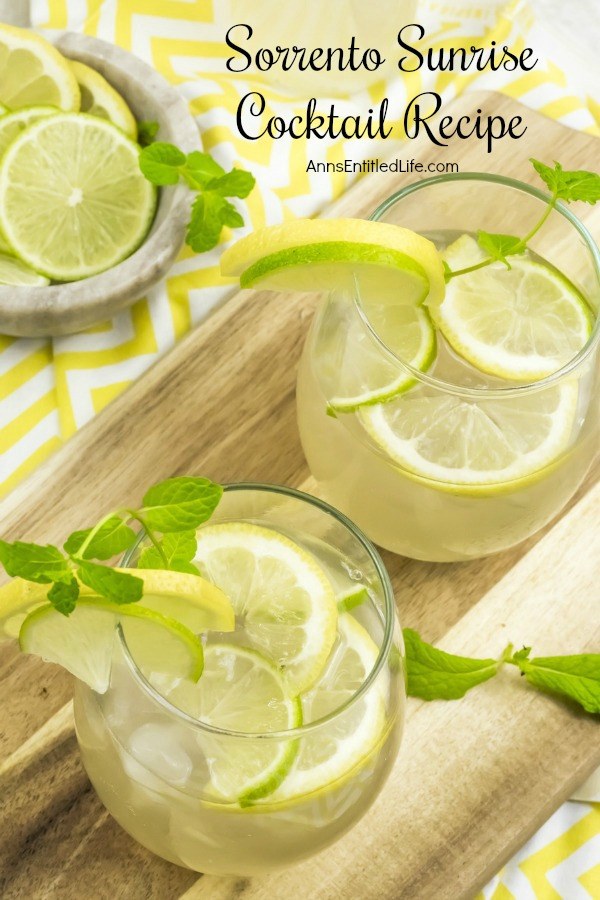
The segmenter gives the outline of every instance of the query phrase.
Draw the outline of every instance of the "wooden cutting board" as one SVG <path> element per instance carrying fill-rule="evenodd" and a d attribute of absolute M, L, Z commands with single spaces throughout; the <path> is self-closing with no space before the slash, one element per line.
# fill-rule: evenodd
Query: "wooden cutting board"
<path fill-rule="evenodd" d="M 307 898 L 446 900 L 470 899 L 600 761 L 599 722 L 523 686 L 511 671 L 457 702 L 428 704 L 411 700 L 402 750 L 389 782 L 369 814 L 335 846 L 296 868 L 261 879 L 203 877 L 161 861 L 134 843 L 102 808 L 79 763 L 70 712 L 71 680 L 62 670 L 23 656 L 12 646 L 0 649 L 0 894 L 4 899 L 171 900 L 181 898 L 292 900 Z M 181 343 L 0 505 L 3 538 L 59 542 L 74 528 L 87 525 L 105 511 L 140 498 L 146 485 L 179 473 L 203 474 L 218 480 L 263 480 L 310 487 L 295 425 L 295 368 L 315 304 L 314 297 L 240 293 Z M 600 650 L 600 487 L 595 484 L 596 468 L 560 520 L 518 548 L 492 558 L 453 565 L 426 564 L 383 554 L 394 581 L 401 620 L 451 651 L 492 655 L 509 641 L 533 643 L 538 654 Z M 452 103 L 454 115 L 480 109 L 509 117 L 520 112 L 529 126 L 526 137 L 489 155 L 473 141 L 457 141 L 438 153 L 428 141 L 406 143 L 403 156 L 427 161 L 458 161 L 463 169 L 495 171 L 530 179 L 529 156 L 560 160 L 566 168 L 597 168 L 600 140 L 562 127 L 497 94 L 472 93 Z M 349 191 L 328 214 L 364 216 L 408 177 L 373 174 Z M 580 204 L 579 212 L 599 237 L 600 211 Z"/>

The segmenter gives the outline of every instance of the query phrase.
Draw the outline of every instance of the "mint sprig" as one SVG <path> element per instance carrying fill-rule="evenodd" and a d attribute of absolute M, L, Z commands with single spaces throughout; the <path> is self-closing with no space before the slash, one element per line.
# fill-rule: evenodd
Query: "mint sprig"
<path fill-rule="evenodd" d="M 0 540 L 0 562 L 9 575 L 37 583 L 50 585 L 47 598 L 59 612 L 68 615 L 75 609 L 82 582 L 99 595 L 115 603 L 126 604 L 138 601 L 143 594 L 143 579 L 99 562 L 111 559 L 132 547 L 138 539 L 139 532 L 130 526 L 136 522 L 145 532 L 151 546 L 143 550 L 140 557 L 140 567 L 172 570 L 199 574 L 192 562 L 196 550 L 195 529 L 210 518 L 222 497 L 223 487 L 205 478 L 182 476 L 168 479 L 150 488 L 145 494 L 140 508 L 126 508 L 110 512 L 93 527 L 73 532 L 65 541 L 62 551 L 54 546 Z"/>
<path fill-rule="evenodd" d="M 424 642 L 416 631 L 407 628 L 403 630 L 406 651 L 407 695 L 426 700 L 452 700 L 461 698 L 471 689 L 497 675 L 505 665 L 515 666 L 532 686 L 562 698 L 577 702 L 587 713 L 600 714 L 600 654 L 591 653 L 572 655 L 530 658 L 531 648 L 526 647 L 515 652 L 513 646 L 509 644 L 498 659 L 476 659 L 450 654 Z"/>
<path fill-rule="evenodd" d="M 531 157 L 530 161 L 535 170 L 552 193 L 543 214 L 538 221 L 524 237 L 478 231 L 477 240 L 480 247 L 487 255 L 485 259 L 473 265 L 453 271 L 445 263 L 444 270 L 446 283 L 454 278 L 486 267 L 495 262 L 500 261 L 510 269 L 509 256 L 524 253 L 530 241 L 541 229 L 559 200 L 569 203 L 573 201 L 582 201 L 593 205 L 600 200 L 600 175 L 583 170 L 565 171 L 557 161 L 553 168 Z"/>
<path fill-rule="evenodd" d="M 174 145 L 166 142 L 155 142 L 141 149 L 139 160 L 140 168 L 145 177 L 157 186 L 174 185 L 183 179 L 191 189 L 198 192 L 192 204 L 191 216 L 186 233 L 186 243 L 196 252 L 205 252 L 218 244 L 223 227 L 238 228 L 244 225 L 243 217 L 227 198 L 245 199 L 253 189 L 255 180 L 251 173 L 234 167 L 229 173 L 206 152 L 194 151 L 186 155 Z"/>

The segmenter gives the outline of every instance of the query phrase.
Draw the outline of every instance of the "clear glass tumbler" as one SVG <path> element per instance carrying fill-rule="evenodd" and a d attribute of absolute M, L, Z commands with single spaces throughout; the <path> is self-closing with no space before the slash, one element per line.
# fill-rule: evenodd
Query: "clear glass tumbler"
<path fill-rule="evenodd" d="M 77 682 L 75 698 L 76 729 L 84 766 L 103 803 L 123 828 L 145 847 L 173 863 L 206 873 L 249 875 L 270 871 L 316 853 L 340 837 L 365 813 L 383 786 L 395 759 L 401 736 L 405 698 L 403 651 L 391 583 L 376 550 L 357 528 L 342 515 L 319 500 L 290 489 L 261 485 L 230 485 L 210 523 L 246 522 L 274 529 L 299 544 L 316 558 L 338 589 L 353 585 L 366 588 L 364 602 L 348 613 L 368 632 L 378 651 L 374 667 L 345 703 L 321 719 L 285 732 L 243 733 L 220 729 L 196 719 L 175 706 L 140 671 L 121 633 L 117 641 L 110 687 L 103 696 Z M 352 733 L 376 691 L 381 715 L 365 756 L 334 777 L 324 777 L 318 788 L 283 802 L 270 802 L 268 796 L 249 807 L 219 799 L 210 786 L 210 764 L 220 755 L 238 758 L 259 753 L 267 741 L 296 747 L 297 757 Z"/>
<path fill-rule="evenodd" d="M 532 252 L 579 290 L 596 319 L 590 340 L 566 366 L 540 381 L 516 383 L 482 375 L 440 346 L 435 364 L 426 372 L 419 371 L 394 354 L 375 330 L 358 291 L 339 291 L 323 298 L 306 341 L 298 377 L 297 398 L 299 430 L 308 465 L 318 485 L 318 492 L 356 522 L 376 544 L 408 557 L 433 561 L 456 561 L 485 556 L 513 546 L 538 531 L 560 511 L 579 487 L 598 449 L 600 425 L 599 348 L 600 253 L 587 229 L 566 206 L 558 204 L 529 245 Z M 411 407 L 426 416 L 448 414 L 458 431 L 466 407 L 478 407 L 488 421 L 497 423 L 498 455 L 507 434 L 513 446 L 522 445 L 523 460 L 530 451 L 529 438 L 532 416 L 547 430 L 548 450 L 539 466 L 519 477 L 478 485 L 435 476 L 436 462 L 443 473 L 445 447 L 439 445 L 427 475 L 399 462 L 393 451 L 394 416 L 403 414 L 402 399 L 379 405 L 391 426 L 387 446 L 365 423 L 368 417 L 359 411 L 327 415 L 330 402 L 339 388 L 340 370 L 366 354 L 378 363 L 371 369 L 382 382 L 360 385 L 365 391 L 379 388 L 405 374 L 413 383 L 404 397 L 425 402 Z M 540 218 L 549 197 L 531 186 L 499 176 L 474 173 L 429 178 L 410 185 L 387 199 L 374 213 L 372 219 L 402 226 L 422 234 L 442 248 L 460 235 L 480 230 L 524 236 Z"/>

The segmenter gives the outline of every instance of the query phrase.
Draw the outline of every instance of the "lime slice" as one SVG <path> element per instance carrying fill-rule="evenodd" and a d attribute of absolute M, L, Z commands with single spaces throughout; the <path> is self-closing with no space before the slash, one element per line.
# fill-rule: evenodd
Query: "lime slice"
<path fill-rule="evenodd" d="M 14 110 L 25 106 L 46 105 L 57 107 L 65 111 L 78 111 L 80 104 L 80 94 L 76 79 L 66 59 L 47 41 L 33 31 L 0 24 L 0 101 L 8 108 Z"/>
<path fill-rule="evenodd" d="M 363 406 L 386 401 L 416 384 L 411 375 L 390 360 L 357 314 L 350 319 L 342 340 L 333 339 L 333 352 L 323 352 L 320 376 L 326 393 L 330 398 L 329 409 L 337 413 L 352 412 Z M 428 369 L 437 355 L 435 330 L 428 312 L 424 307 L 387 302 L 375 291 L 373 299 L 365 303 L 372 328 L 395 355 L 421 371 Z"/>
<path fill-rule="evenodd" d="M 509 258 L 511 269 L 499 262 L 450 280 L 443 303 L 431 311 L 436 323 L 450 344 L 458 353 L 481 371 L 507 379 L 533 381 L 545 377 L 559 369 L 572 359 L 587 342 L 593 327 L 592 314 L 583 297 L 569 281 L 555 269 L 532 259 L 528 253 Z M 464 235 L 446 249 L 443 256 L 452 270 L 464 269 L 487 257 L 472 237 Z"/>
<path fill-rule="evenodd" d="M 366 760 L 380 741 L 385 730 L 386 716 L 387 685 L 384 678 L 378 678 L 365 694 L 325 727 L 304 735 L 291 769 L 279 787 L 266 798 L 265 802 L 274 803 L 287 802 L 299 796 L 315 792 L 326 792 L 338 781 Z M 303 719 L 305 723 L 318 720 L 338 709 L 354 696 L 374 667 L 378 657 L 378 649 L 368 633 L 350 614 L 344 614 L 339 619 L 340 641 L 318 683 L 302 697 Z"/>
<path fill-rule="evenodd" d="M 27 128 L 10 146 L 4 155 L 0 169 L 0 226 L 7 240 L 19 257 L 37 271 L 59 281 L 77 280 L 110 268 L 128 256 L 141 244 L 152 222 L 156 200 L 156 189 L 143 177 L 138 164 L 139 148 L 112 124 L 86 114 L 70 115 L 61 113 L 41 120 Z"/>
<path fill-rule="evenodd" d="M 240 276 L 240 286 L 280 291 L 326 291 L 344 289 L 372 294 L 371 288 L 394 296 L 397 303 L 420 305 L 427 299 L 429 303 L 441 303 L 445 287 L 441 257 L 432 243 L 414 232 L 385 223 L 356 219 L 300 219 L 281 225 L 260 229 L 242 239 L 225 251 L 221 259 L 221 270 L 224 276 Z"/>
<path fill-rule="evenodd" d="M 38 655 L 47 661 L 59 664 L 99 693 L 105 692 L 109 686 L 113 649 L 117 625 L 121 624 L 127 644 L 136 663 L 148 678 L 155 674 L 166 674 L 174 678 L 186 678 L 196 681 L 202 673 L 203 653 L 201 641 L 180 623 L 134 604 L 118 605 L 98 600 L 80 599 L 74 611 L 67 618 L 48 603 L 29 614 L 21 626 L 19 637 L 22 652 Z"/>
<path fill-rule="evenodd" d="M 196 685 L 184 680 L 167 695 L 169 700 L 199 721 L 225 730 L 259 735 L 296 728 L 302 724 L 301 704 L 298 699 L 290 699 L 281 673 L 273 663 L 257 651 L 239 645 L 209 644 L 205 649 L 203 676 Z M 224 799 L 244 804 L 248 796 L 265 796 L 277 788 L 291 767 L 297 751 L 297 742 L 290 740 L 224 740 L 207 732 L 200 732 L 197 738 L 206 758 L 210 774 L 209 790 Z"/>
<path fill-rule="evenodd" d="M 94 69 L 78 61 L 71 61 L 70 64 L 78 83 L 81 95 L 81 112 L 96 116 L 109 121 L 118 127 L 132 140 L 137 140 L 137 125 L 133 115 L 122 97 L 103 76 Z"/>
<path fill-rule="evenodd" d="M 57 107 L 47 106 L 33 106 L 31 107 L 25 107 L 16 111 L 0 117 L 0 156 L 1 158 L 10 144 L 23 130 L 36 121 L 40 119 L 58 113 Z"/>
<path fill-rule="evenodd" d="M 49 284 L 49 279 L 44 276 L 39 274 L 15 257 L 0 252 L 0 284 L 4 285 L 21 286 L 43 286 Z"/>
<path fill-rule="evenodd" d="M 251 644 L 281 666 L 288 693 L 293 696 L 310 686 L 319 676 L 335 640 L 337 624 L 337 611 L 334 593 L 326 574 L 311 555 L 282 534 L 263 527 L 245 523 L 224 523 L 203 527 L 197 531 L 196 563 L 207 578 L 223 590 L 232 603 L 238 621 Z"/>
<path fill-rule="evenodd" d="M 392 460 L 409 471 L 441 483 L 468 486 L 482 486 L 502 483 L 526 477 L 548 465 L 568 447 L 576 416 L 578 389 L 574 380 L 558 386 L 501 400 L 487 399 L 475 400 L 433 392 L 425 387 L 416 389 L 387 404 L 366 408 L 360 411 L 359 416 L 367 432 Z"/>
<path fill-rule="evenodd" d="M 368 590 L 364 585 L 360 585 L 353 588 L 349 588 L 336 594 L 337 609 L 340 614 L 347 612 L 369 601 L 370 597 Z"/>
<path fill-rule="evenodd" d="M 144 583 L 143 596 L 136 604 L 136 608 L 145 608 L 175 620 L 195 633 L 210 631 L 226 632 L 234 630 L 235 620 L 232 606 L 223 592 L 206 580 L 198 576 L 174 571 L 120 568 L 118 571 L 141 578 Z M 17 637 L 22 622 L 31 611 L 47 602 L 48 584 L 35 584 L 19 578 L 14 578 L 0 588 L 0 637 Z M 80 582 L 80 597 L 105 602 L 90 588 Z"/>

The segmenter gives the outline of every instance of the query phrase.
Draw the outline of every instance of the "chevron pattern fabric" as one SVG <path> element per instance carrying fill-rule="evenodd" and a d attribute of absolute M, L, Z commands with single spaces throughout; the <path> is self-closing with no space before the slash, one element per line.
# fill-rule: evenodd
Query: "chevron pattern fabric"
<path fill-rule="evenodd" d="M 340 141 L 243 140 L 235 129 L 235 114 L 240 98 L 256 85 L 225 71 L 225 59 L 231 53 L 222 43 L 230 0 L 32 0 L 32 17 L 35 27 L 79 31 L 116 43 L 142 57 L 176 86 L 195 115 L 204 145 L 224 166 L 238 165 L 255 173 L 259 187 L 241 207 L 248 229 L 313 214 L 347 189 L 354 175 L 305 172 L 308 160 L 333 162 L 343 159 L 349 146 Z M 234 289 L 218 275 L 220 248 L 198 257 L 185 248 L 165 279 L 131 307 L 113 319 L 80 334 L 49 340 L 25 340 L 0 336 L 0 495 L 7 492 L 175 344 L 195 324 L 206 318 Z M 366 92 L 337 101 L 345 115 L 364 108 L 366 96 L 376 103 L 388 95 L 391 109 L 403 110 L 406 100 L 423 90 L 435 90 L 447 100 L 467 89 L 494 88 L 567 125 L 600 136 L 600 103 L 589 92 L 589 80 L 573 65 L 562 42 L 550 34 L 522 0 L 507 3 L 500 0 L 421 0 L 418 15 L 433 46 L 507 43 L 517 51 L 530 44 L 547 52 L 532 72 L 413 74 L 371 86 Z M 600 897 L 600 804 L 570 802 L 557 812 L 480 896 L 480 900 L 587 900 Z M 262 86 L 272 112 L 288 113 L 299 104 L 271 87 Z M 362 141 L 352 145 L 352 159 L 376 156 L 377 142 Z M 289 23 L 278 22 L 278 37 L 283 44 L 282 28 L 295 28 L 292 14 Z M 386 141 L 385 154 L 394 152 L 393 142 Z M 328 4 L 315 1 L 322 15 Z"/>

